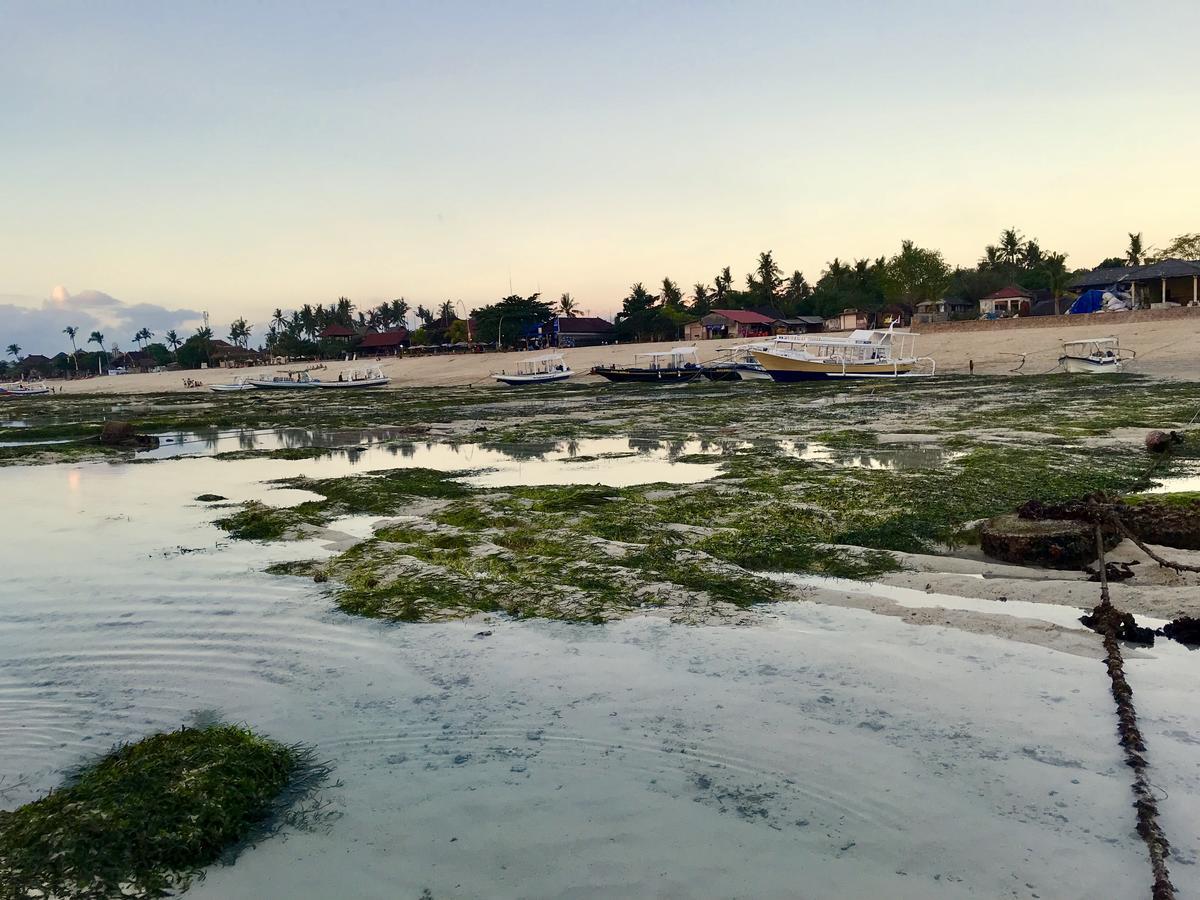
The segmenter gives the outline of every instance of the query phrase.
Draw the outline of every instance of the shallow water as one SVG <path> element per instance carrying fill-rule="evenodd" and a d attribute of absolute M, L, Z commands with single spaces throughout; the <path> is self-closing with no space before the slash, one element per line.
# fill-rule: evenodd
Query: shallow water
<path fill-rule="evenodd" d="M 208 522 L 217 513 L 190 498 L 215 486 L 233 499 L 303 495 L 264 488 L 262 480 L 348 465 L 337 457 L 295 461 L 190 459 L 143 465 L 56 466 L 0 469 L 0 496 L 23 515 L 0 549 L 0 775 L 0 803 L 9 808 L 43 793 L 85 757 L 212 709 L 283 740 L 315 743 L 343 783 L 325 790 L 341 817 L 327 829 L 269 840 L 192 889 L 195 897 L 418 897 L 426 887 L 434 897 L 1001 897 L 1142 896 L 1148 881 L 1143 848 L 1134 835 L 1128 774 L 1117 751 L 1109 686 L 1100 663 L 1035 647 L 848 610 L 798 603 L 780 604 L 753 627 L 682 627 L 649 617 L 600 626 L 521 621 L 395 626 L 339 615 L 318 584 L 262 574 L 266 563 L 323 552 L 315 542 L 266 545 L 230 542 Z M 1196 715 L 1179 685 L 1195 681 L 1194 658 L 1157 648 L 1129 677 L 1150 719 L 1151 758 L 1171 763 L 1165 808 L 1177 854 L 1197 858 Z M 1190 866 L 1173 866 L 1184 894 L 1200 886 Z M 492 452 L 477 447 L 453 468 L 476 468 Z M 569 457 L 508 464 L 570 467 Z"/>

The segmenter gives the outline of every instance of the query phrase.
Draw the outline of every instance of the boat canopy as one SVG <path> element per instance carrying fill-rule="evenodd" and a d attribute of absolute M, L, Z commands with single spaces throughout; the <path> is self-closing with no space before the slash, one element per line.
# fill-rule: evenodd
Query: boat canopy
<path fill-rule="evenodd" d="M 1105 337 L 1103 338 L 1097 338 L 1063 342 L 1063 347 L 1086 347 L 1090 346 L 1105 347 L 1115 347 L 1119 345 L 1119 339 L 1115 337 Z"/>

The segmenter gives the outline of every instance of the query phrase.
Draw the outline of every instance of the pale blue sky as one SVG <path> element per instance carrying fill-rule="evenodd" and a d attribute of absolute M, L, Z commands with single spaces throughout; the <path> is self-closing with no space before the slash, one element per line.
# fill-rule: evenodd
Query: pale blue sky
<path fill-rule="evenodd" d="M 208 310 L 221 322 L 240 312 L 261 323 L 270 308 L 349 296 L 363 304 L 405 294 L 414 304 L 458 297 L 475 306 L 513 290 L 573 293 L 590 312 L 612 313 L 631 282 L 708 280 L 724 264 L 743 274 L 762 248 L 815 281 L 828 259 L 893 253 L 904 237 L 942 249 L 952 263 L 972 263 L 1003 226 L 1014 225 L 1083 266 L 1122 248 L 1128 230 L 1142 230 L 1151 244 L 1200 227 L 1200 78 L 1195 67 L 1199 3 L 509 3 L 66 3 L 0 2 L 0 302 L 38 303 L 57 285 L 103 291 L 126 302 Z"/>

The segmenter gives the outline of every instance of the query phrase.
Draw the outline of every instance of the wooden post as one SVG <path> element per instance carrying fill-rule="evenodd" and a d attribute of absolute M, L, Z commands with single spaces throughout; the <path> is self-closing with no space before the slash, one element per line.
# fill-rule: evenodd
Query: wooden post
<path fill-rule="evenodd" d="M 1164 275 L 1160 280 L 1161 282 L 1161 301 L 1165 304 L 1167 300 L 1167 294 L 1166 279 Z"/>
<path fill-rule="evenodd" d="M 1193 275 L 1193 297 L 1192 304 L 1193 306 L 1200 305 L 1200 285 L 1200 275 Z"/>

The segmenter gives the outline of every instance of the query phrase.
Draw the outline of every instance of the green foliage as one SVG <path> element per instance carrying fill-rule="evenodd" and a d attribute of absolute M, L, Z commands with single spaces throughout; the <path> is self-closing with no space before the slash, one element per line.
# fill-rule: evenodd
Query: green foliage
<path fill-rule="evenodd" d="M 905 240 L 899 253 L 891 258 L 887 263 L 884 283 L 885 295 L 890 302 L 897 303 L 912 308 L 919 302 L 939 300 L 944 296 L 950 280 L 950 271 L 940 252 L 917 247 L 912 240 Z"/>
<path fill-rule="evenodd" d="M 527 297 L 511 295 L 495 303 L 473 311 L 472 315 L 476 323 L 476 340 L 489 342 L 496 340 L 499 333 L 501 346 L 515 346 L 526 327 L 549 322 L 554 314 L 550 305 L 540 300 L 540 294 L 535 293 Z"/>
<path fill-rule="evenodd" d="M 253 837 L 276 808 L 277 800 L 299 770 L 312 762 L 301 748 L 286 747 L 234 725 L 213 725 L 156 735 L 119 748 L 83 770 L 69 784 L 11 812 L 0 812 L 0 894 L 5 897 L 108 898 L 161 895 L 183 888 L 206 867 L 239 843 Z"/>
<path fill-rule="evenodd" d="M 277 508 L 255 501 L 244 503 L 241 509 L 229 516 L 216 520 L 214 524 L 226 531 L 234 538 L 245 540 L 279 540 L 296 529 L 301 524 L 320 524 L 324 519 L 308 504 L 290 508 Z"/>
<path fill-rule="evenodd" d="M 190 336 L 178 349 L 176 355 L 179 366 L 186 369 L 197 369 L 210 361 L 209 352 L 209 342 L 200 334 Z"/>

